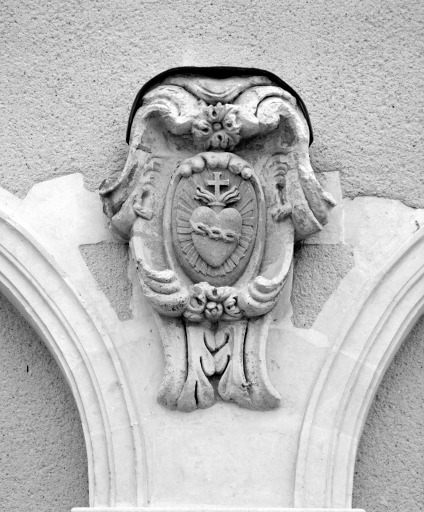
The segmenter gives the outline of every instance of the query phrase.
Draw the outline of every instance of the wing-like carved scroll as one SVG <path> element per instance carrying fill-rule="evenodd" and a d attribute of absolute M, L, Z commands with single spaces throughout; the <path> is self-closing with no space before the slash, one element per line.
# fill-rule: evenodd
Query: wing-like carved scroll
<path fill-rule="evenodd" d="M 244 138 L 249 138 L 259 134 L 268 133 L 277 128 L 280 122 L 280 114 L 273 109 L 268 107 L 276 102 L 281 103 L 285 101 L 295 107 L 297 101 L 288 92 L 278 87 L 272 86 L 256 86 L 249 89 L 241 94 L 233 103 L 238 107 L 240 121 L 242 125 L 241 134 Z"/>
<path fill-rule="evenodd" d="M 203 100 L 198 99 L 181 87 L 169 85 L 170 86 L 160 86 L 147 93 L 143 101 L 143 107 L 138 110 L 133 121 L 130 140 L 130 149 L 124 169 L 112 175 L 101 183 L 99 190 L 103 200 L 105 214 L 112 219 L 112 225 L 117 236 L 123 240 L 129 240 L 131 236 L 131 229 L 137 217 L 149 219 L 153 216 L 153 207 L 154 197 L 153 183 L 155 179 L 155 174 L 160 168 L 160 158 L 155 155 L 160 152 L 156 146 L 158 134 L 152 139 L 149 133 L 153 123 L 160 120 L 164 130 L 176 135 L 183 135 L 191 132 L 194 120 L 198 118 L 206 104 Z"/>
<path fill-rule="evenodd" d="M 182 135 L 190 132 L 194 121 L 199 115 L 203 108 L 207 105 L 204 101 L 197 98 L 181 87 L 170 85 L 164 85 L 156 88 L 145 95 L 143 102 L 143 106 L 140 110 L 144 119 L 154 115 L 160 116 L 161 119 L 165 124 L 168 131 L 175 135 Z M 136 130 L 134 136 L 138 135 Z"/>
<path fill-rule="evenodd" d="M 310 163 L 309 152 L 309 133 L 308 124 L 297 106 L 295 98 L 286 91 L 272 86 L 259 86 L 249 89 L 238 97 L 235 103 L 239 108 L 239 114 L 242 125 L 241 135 L 248 137 L 277 130 L 281 136 L 272 138 L 276 143 L 275 147 L 270 149 L 276 154 L 268 161 L 268 166 L 272 166 L 273 178 L 278 189 L 277 204 L 273 216 L 277 222 L 291 215 L 295 229 L 297 239 L 303 239 L 321 230 L 328 220 L 328 212 L 336 205 L 332 196 L 324 191 L 316 178 Z"/>

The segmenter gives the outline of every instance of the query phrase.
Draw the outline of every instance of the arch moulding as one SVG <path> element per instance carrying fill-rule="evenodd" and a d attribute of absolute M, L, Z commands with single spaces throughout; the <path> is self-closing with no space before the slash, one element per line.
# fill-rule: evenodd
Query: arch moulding
<path fill-rule="evenodd" d="M 70 277 L 64 272 L 49 254 L 47 250 L 6 214 L 0 210 L 0 290 L 13 303 L 39 334 L 56 360 L 71 389 L 79 411 L 87 449 L 89 484 L 90 507 L 106 506 L 111 507 L 143 503 L 143 493 L 140 487 L 142 462 L 140 431 L 124 375 L 110 336 L 93 308 L 85 301 Z"/>
<path fill-rule="evenodd" d="M 405 243 L 394 254 L 387 264 L 364 280 L 362 289 L 352 302 L 348 292 L 338 297 L 340 307 L 332 313 L 338 318 L 338 327 L 333 330 L 334 343 L 321 369 L 306 409 L 300 436 L 297 463 L 295 490 L 295 506 L 300 507 L 322 506 L 351 508 L 354 471 L 357 449 L 369 409 L 382 378 L 398 349 L 419 317 L 424 313 L 424 231 L 422 227 Z"/>

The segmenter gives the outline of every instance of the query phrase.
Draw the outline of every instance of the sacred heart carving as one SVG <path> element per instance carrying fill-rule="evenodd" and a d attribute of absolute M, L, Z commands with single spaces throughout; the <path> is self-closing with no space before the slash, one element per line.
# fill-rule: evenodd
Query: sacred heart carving
<path fill-rule="evenodd" d="M 214 287 L 231 286 L 242 276 L 251 261 L 250 257 L 256 245 L 259 214 L 258 207 L 261 196 L 259 185 L 249 165 L 236 157 L 229 157 L 230 153 L 205 153 L 206 157 L 199 156 L 199 161 L 203 161 L 203 168 L 199 167 L 195 172 L 182 173 L 184 165 L 179 167 L 167 197 L 173 213 L 164 220 L 164 232 L 172 235 L 167 237 L 172 243 L 168 257 L 171 263 L 175 261 L 175 256 L 184 273 L 195 283 L 206 282 Z M 242 175 L 243 165 L 250 169 Z M 210 162 L 205 160 L 210 154 L 212 159 Z M 252 265 L 256 268 L 257 260 L 253 260 Z"/>
<path fill-rule="evenodd" d="M 201 258 L 214 268 L 218 267 L 223 264 L 234 251 L 238 245 L 242 229 L 242 218 L 239 212 L 233 208 L 226 208 L 217 213 L 210 208 L 202 206 L 194 210 L 190 220 L 192 228 L 192 239 L 195 247 Z"/>

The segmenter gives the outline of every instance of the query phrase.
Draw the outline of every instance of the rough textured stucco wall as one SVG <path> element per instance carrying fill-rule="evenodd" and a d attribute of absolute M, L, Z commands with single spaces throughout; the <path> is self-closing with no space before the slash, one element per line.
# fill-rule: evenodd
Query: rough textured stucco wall
<path fill-rule="evenodd" d="M 67 173 L 82 172 L 88 188 L 95 189 L 104 177 L 123 166 L 126 157 L 125 130 L 131 104 L 138 89 L 148 79 L 167 68 L 185 65 L 229 65 L 265 68 L 282 77 L 300 93 L 309 109 L 315 132 L 315 142 L 311 149 L 315 168 L 319 171 L 340 171 L 344 196 L 371 195 L 399 199 L 411 206 L 424 207 L 424 176 L 421 170 L 422 76 L 419 59 L 423 49 L 420 27 L 423 11 L 420 0 L 372 0 L 344 2 L 329 0 L 288 2 L 273 0 L 194 1 L 190 0 L 109 1 L 53 0 L 22 1 L 4 0 L 0 6 L 2 56 L 0 82 L 2 115 L 0 119 L 1 144 L 0 185 L 22 198 L 34 183 Z M 66 417 L 77 439 L 55 435 L 49 446 L 57 475 L 46 488 L 43 473 L 30 473 L 31 491 L 26 492 L 27 504 L 19 510 L 29 510 L 34 495 L 44 488 L 49 495 L 37 501 L 54 500 L 59 491 L 64 457 L 75 457 L 83 443 L 76 410 L 64 382 L 49 385 L 48 372 L 43 385 L 50 391 L 40 404 L 41 391 L 31 390 L 33 399 L 26 402 L 26 415 L 38 419 L 45 414 L 58 427 Z M 355 492 L 356 504 L 367 506 L 369 512 L 390 510 L 374 498 L 368 485 L 373 474 L 381 486 L 394 485 L 389 501 L 393 511 L 405 509 L 398 486 L 410 487 L 414 481 L 407 479 L 395 483 L 387 476 L 414 461 L 415 446 L 407 445 L 401 460 L 389 457 L 391 429 L 375 427 L 372 418 L 366 426 L 363 443 L 384 448 L 377 467 L 365 462 L 363 447 L 359 458 Z M 383 389 L 393 392 L 393 405 L 407 407 L 400 393 L 415 355 L 405 348 L 405 365 L 397 357 L 392 366 L 397 378 L 385 380 L 379 394 L 381 403 L 389 399 Z M 331 248 L 334 268 L 326 273 L 323 263 L 320 276 L 327 285 L 320 300 L 325 300 L 331 291 L 331 279 L 340 279 L 349 266 L 349 256 Z M 296 325 L 311 326 L 320 302 L 312 301 L 313 311 L 302 309 L 302 277 L 298 276 L 299 293 L 294 299 Z M 11 337 L 17 329 L 29 332 L 21 318 L 8 314 L 2 316 L 2 345 L 16 347 Z M 298 256 L 298 268 L 307 275 L 314 275 L 315 258 L 326 262 L 325 249 L 306 249 Z M 11 449 L 19 448 L 17 405 L 8 399 L 7 407 L 14 411 L 3 419 Z M 72 506 L 86 501 L 86 468 L 78 455 L 79 479 L 73 486 Z M 43 356 L 40 350 L 27 352 L 28 367 L 43 365 L 57 372 L 46 350 Z M 43 446 L 44 428 L 26 424 L 34 445 Z M 20 389 L 21 378 L 10 372 L 4 375 L 10 389 Z M 16 367 L 13 352 L 6 350 L 1 363 L 7 369 Z M 416 347 L 423 343 L 424 330 L 421 326 L 421 338 L 416 336 L 409 343 Z M 416 374 L 416 390 L 423 387 L 423 373 Z M 56 502 L 54 511 L 68 510 L 70 505 Z M 413 439 L 416 435 L 413 422 L 405 426 Z M 25 462 L 18 478 L 24 480 L 28 468 Z M 25 335 L 15 337 L 22 345 Z"/>
<path fill-rule="evenodd" d="M 128 248 L 127 244 L 113 243 L 101 242 L 103 243 L 79 246 L 86 264 L 103 292 L 116 312 L 120 320 L 126 320 L 132 317 L 130 306 L 131 302 L 132 290 L 131 282 L 128 277 Z"/>
<path fill-rule="evenodd" d="M 0 505 L 0 509 L 5 512 L 68 512 L 73 505 L 88 506 L 88 484 L 86 451 L 81 424 L 75 402 L 58 366 L 39 337 L 4 296 L 0 294 Z"/>
<path fill-rule="evenodd" d="M 345 195 L 376 195 L 403 200 L 411 206 L 424 206 L 424 177 L 419 171 L 423 110 L 420 57 L 424 45 L 420 31 L 423 9 L 420 0 L 373 0 L 342 2 L 331 0 L 284 2 L 272 0 L 195 1 L 189 0 L 118 1 L 42 0 L 17 2 L 6 0 L 1 4 L 3 58 L 0 85 L 2 89 L 3 160 L 0 177 L 2 185 L 23 196 L 32 183 L 65 173 L 83 172 L 90 187 L 96 187 L 104 177 L 123 164 L 126 156 L 125 125 L 135 93 L 146 80 L 165 69 L 182 65 L 234 65 L 266 68 L 282 77 L 300 93 L 309 108 L 316 136 L 313 152 L 315 165 L 320 171 L 340 170 Z"/>

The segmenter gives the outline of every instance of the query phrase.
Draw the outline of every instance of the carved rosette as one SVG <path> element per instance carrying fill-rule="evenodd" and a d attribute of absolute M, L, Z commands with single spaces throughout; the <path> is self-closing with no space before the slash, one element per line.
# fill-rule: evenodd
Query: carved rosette
<path fill-rule="evenodd" d="M 159 394 L 159 402 L 169 408 L 190 411 L 211 406 L 218 399 L 261 410 L 277 407 L 281 397 L 269 380 L 266 367 L 266 344 L 270 314 L 282 293 L 291 294 L 287 279 L 291 265 L 294 239 L 306 237 L 321 229 L 334 202 L 321 188 L 309 163 L 309 127 L 296 98 L 269 78 L 262 76 L 238 76 L 234 69 L 234 75 L 219 80 L 200 76 L 171 75 L 162 82 L 151 87 L 138 109 L 132 122 L 129 156 L 124 170 L 102 183 L 100 192 L 115 235 L 129 242 L 143 292 L 156 312 L 165 354 L 165 374 Z M 216 388 L 210 383 L 213 376 L 219 378 Z"/>

